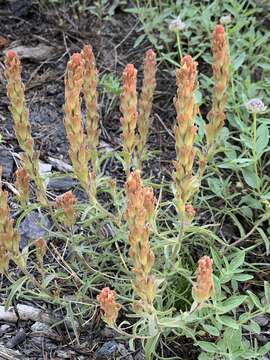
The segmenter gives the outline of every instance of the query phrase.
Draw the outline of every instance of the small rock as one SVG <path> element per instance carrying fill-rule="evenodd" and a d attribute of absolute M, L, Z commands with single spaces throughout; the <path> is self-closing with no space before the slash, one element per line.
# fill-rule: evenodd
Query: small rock
<path fill-rule="evenodd" d="M 49 181 L 48 186 L 47 184 L 48 189 L 56 191 L 67 191 L 69 190 L 76 185 L 76 181 L 72 179 L 73 178 L 66 176 L 68 177 L 56 178 L 51 178 Z"/>
<path fill-rule="evenodd" d="M 66 350 L 57 350 L 55 353 L 56 356 L 60 358 L 58 359 L 70 359 L 75 358 L 73 357 L 77 354 L 73 351 L 69 350 L 64 351 Z"/>
<path fill-rule="evenodd" d="M 259 325 L 262 326 L 266 326 L 269 322 L 269 317 L 261 315 L 257 316 L 252 319 Z"/>
<path fill-rule="evenodd" d="M 6 179 L 11 179 L 11 178 L 13 174 L 14 161 L 12 156 L 10 152 L 8 150 L 4 149 L 0 149 L 0 166 L 2 166 L 3 170 L 3 177 Z"/>
<path fill-rule="evenodd" d="M 10 1 L 10 8 L 14 16 L 15 16 L 19 17 L 27 15 L 30 10 L 32 6 L 32 0 L 14 0 Z"/>
<path fill-rule="evenodd" d="M 267 304 L 267 300 L 265 296 L 263 295 L 261 298 L 261 303 L 262 305 L 266 305 Z"/>
<path fill-rule="evenodd" d="M 26 334 L 24 329 L 22 328 L 20 328 L 16 334 L 7 342 L 7 347 L 11 348 L 11 349 L 15 347 L 25 341 L 26 337 Z"/>
<path fill-rule="evenodd" d="M 96 360 L 107 360 L 115 358 L 115 356 L 118 351 L 118 344 L 116 341 L 112 340 L 105 343 L 104 343 L 100 349 L 96 351 L 95 356 L 96 356 Z"/>
<path fill-rule="evenodd" d="M 47 176 L 45 175 L 51 174 L 52 166 L 51 164 L 48 164 L 40 162 L 39 166 L 40 170 L 40 175 L 43 176 Z"/>
<path fill-rule="evenodd" d="M 31 330 L 34 332 L 50 332 L 51 330 L 49 325 L 41 322 L 36 322 L 31 326 Z"/>
<path fill-rule="evenodd" d="M 32 212 L 28 214 L 24 220 L 21 223 L 19 227 L 19 231 L 21 236 L 21 241 L 20 245 L 23 249 L 28 243 L 30 241 L 36 240 L 37 238 L 44 237 L 47 235 L 49 230 L 51 226 L 51 222 L 47 217 L 36 211 L 32 211 Z"/>
<path fill-rule="evenodd" d="M 118 344 L 118 350 L 119 356 L 120 354 L 122 358 L 128 360 L 133 360 L 133 358 L 129 351 L 126 348 L 123 344 Z"/>
<path fill-rule="evenodd" d="M 7 332 L 11 327 L 11 326 L 7 324 L 3 324 L 2 326 L 1 324 L 0 331 L 0 336 L 1 336 L 7 333 Z"/>
<path fill-rule="evenodd" d="M 25 46 L 23 45 L 15 46 L 11 44 L 7 51 L 11 50 L 16 52 L 18 56 L 22 59 L 28 59 L 40 62 L 46 60 L 56 53 L 54 47 L 50 46 L 40 43 L 39 45 L 35 47 Z M 4 53 L 6 52 L 5 50 Z"/>
<path fill-rule="evenodd" d="M 261 334 L 257 334 L 255 335 L 257 339 L 257 340 L 263 344 L 269 343 L 268 342 L 269 340 L 268 336 Z"/>
<path fill-rule="evenodd" d="M 2 326 L 1 324 L 0 331 L 5 331 L 9 329 L 10 327 L 11 326 L 7 324 L 3 324 Z"/>
<path fill-rule="evenodd" d="M 73 167 L 69 164 L 68 164 L 62 160 L 51 157 L 48 158 L 48 159 L 50 162 L 57 170 L 65 172 L 71 172 L 73 171 Z"/>

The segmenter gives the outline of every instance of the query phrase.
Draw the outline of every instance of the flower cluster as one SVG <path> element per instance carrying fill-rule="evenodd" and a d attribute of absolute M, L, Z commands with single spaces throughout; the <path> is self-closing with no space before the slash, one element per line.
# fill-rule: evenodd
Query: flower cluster
<path fill-rule="evenodd" d="M 97 170 L 97 148 L 99 141 L 100 132 L 99 125 L 98 100 L 98 94 L 97 90 L 98 80 L 98 73 L 96 67 L 96 63 L 94 54 L 91 45 L 85 45 L 82 51 L 82 57 L 84 61 L 84 76 L 83 87 L 84 99 L 86 106 L 86 121 L 87 139 L 87 143 L 89 151 L 89 156 L 92 163 L 93 170 L 96 172 Z"/>
<path fill-rule="evenodd" d="M 261 99 L 257 98 L 252 98 L 254 99 L 250 99 L 245 105 L 248 112 L 258 114 L 258 113 L 262 113 L 266 111 L 267 109 L 267 107 Z"/>
<path fill-rule="evenodd" d="M 155 282 L 154 278 L 150 273 L 154 264 L 155 258 L 150 246 L 149 235 L 150 237 L 150 227 L 149 223 L 154 212 L 156 200 L 152 188 L 143 186 L 139 170 L 130 173 L 125 185 L 125 191 L 127 199 L 127 209 L 125 215 L 129 228 L 130 257 L 133 259 L 133 272 L 135 276 L 134 287 L 135 292 L 140 296 L 141 300 L 140 306 L 147 312 L 151 312 L 153 309 L 153 303 L 156 292 Z"/>
<path fill-rule="evenodd" d="M 186 24 L 179 18 L 181 17 L 178 17 L 176 18 L 169 23 L 169 31 L 173 32 L 182 31 L 186 28 Z"/>
<path fill-rule="evenodd" d="M 29 176 L 27 172 L 24 168 L 20 168 L 16 171 L 15 176 L 16 178 L 15 185 L 18 192 L 18 199 L 20 202 L 22 206 L 24 206 L 28 203 L 29 199 Z"/>
<path fill-rule="evenodd" d="M 139 101 L 138 131 L 139 134 L 137 146 L 137 151 L 140 162 L 143 160 L 146 149 L 146 144 L 150 129 L 152 121 L 150 116 L 151 114 L 154 93 L 156 86 L 156 55 L 154 51 L 150 49 L 146 53 L 144 61 L 144 76 L 142 89 Z"/>
<path fill-rule="evenodd" d="M 195 117 L 198 111 L 198 107 L 195 100 L 196 81 L 197 73 L 197 63 L 193 60 L 191 56 L 188 55 L 182 58 L 181 67 L 176 73 L 178 90 L 174 102 L 177 114 L 177 119 L 174 131 L 175 133 L 176 161 L 174 162 L 175 170 L 173 175 L 175 186 L 175 202 L 182 224 L 185 224 L 185 206 L 191 199 L 198 187 L 198 180 L 193 174 L 193 165 L 196 151 L 194 146 L 194 142 L 197 131 L 197 127 L 194 125 Z"/>
<path fill-rule="evenodd" d="M 120 109 L 123 115 L 121 119 L 122 131 L 122 143 L 125 163 L 126 169 L 125 168 L 126 173 L 129 173 L 132 158 L 137 141 L 135 132 L 137 124 L 138 115 L 137 108 L 137 94 L 136 90 L 137 76 L 137 71 L 133 64 L 128 64 L 125 69 L 123 73 L 123 89 L 121 97 L 121 102 Z"/>
<path fill-rule="evenodd" d="M 91 186 L 91 175 L 88 169 L 88 160 L 89 158 L 86 139 L 84 133 L 81 110 L 81 106 L 80 95 L 84 79 L 84 62 L 80 53 L 74 53 L 68 63 L 65 79 L 65 101 L 64 110 L 65 114 L 64 123 L 70 146 L 69 151 L 69 155 L 73 166 L 74 172 L 80 183 L 87 193 L 90 194 Z"/>
<path fill-rule="evenodd" d="M 6 55 L 5 64 L 7 83 L 7 93 L 11 104 L 10 109 L 13 117 L 15 133 L 20 146 L 24 152 L 22 159 L 23 166 L 35 183 L 37 188 L 37 197 L 40 202 L 45 205 L 47 204 L 46 191 L 45 185 L 39 171 L 39 156 L 38 152 L 34 150 L 34 142 L 32 137 L 28 110 L 26 104 L 24 89 L 21 77 L 21 62 L 15 51 L 8 51 Z"/>
<path fill-rule="evenodd" d="M 121 309 L 121 305 L 117 303 L 116 303 L 115 299 L 116 295 L 115 291 L 112 290 L 111 291 L 109 287 L 105 287 L 97 297 L 97 299 L 99 303 L 101 308 L 104 312 L 103 316 L 103 320 L 110 326 L 113 326 L 118 316 L 119 310 Z"/>
<path fill-rule="evenodd" d="M 225 30 L 223 25 L 218 25 L 214 28 L 212 49 L 213 55 L 213 62 L 214 86 L 212 100 L 212 108 L 208 114 L 208 118 L 209 122 L 206 126 L 206 133 L 208 145 L 208 148 L 211 149 L 215 143 L 217 139 L 219 132 L 223 128 L 225 119 L 225 109 L 227 101 L 227 90 L 229 82 L 230 76 L 229 72 L 230 62 L 229 46 Z"/>
<path fill-rule="evenodd" d="M 74 225 L 76 221 L 77 216 L 75 206 L 77 202 L 77 200 L 75 196 L 72 192 L 73 191 L 69 191 L 58 197 L 56 199 L 56 207 L 63 210 L 63 221 L 65 225 L 70 226 Z"/>
<path fill-rule="evenodd" d="M 19 247 L 20 237 L 19 233 L 13 226 L 13 220 L 11 219 L 9 206 L 8 205 L 8 193 L 2 189 L 1 177 L 2 169 L 0 169 L 0 272 L 4 272 L 8 270 L 9 262 L 11 258 L 18 266 L 24 267 L 24 260 L 20 253 Z"/>
<path fill-rule="evenodd" d="M 214 293 L 214 285 L 212 273 L 213 272 L 212 267 L 212 263 L 213 263 L 212 259 L 207 256 L 202 256 L 204 257 L 200 258 L 198 262 L 197 277 L 196 283 L 193 286 L 193 287 L 192 291 L 194 300 L 199 304 L 204 302 L 210 298 Z"/>

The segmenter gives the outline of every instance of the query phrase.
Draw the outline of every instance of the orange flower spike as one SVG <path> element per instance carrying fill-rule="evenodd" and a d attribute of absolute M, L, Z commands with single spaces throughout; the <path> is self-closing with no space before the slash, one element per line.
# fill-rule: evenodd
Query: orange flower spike
<path fill-rule="evenodd" d="M 38 190 L 37 195 L 38 199 L 45 205 L 47 204 L 46 189 L 43 179 L 40 175 L 39 168 L 39 154 L 34 149 L 34 142 L 31 133 L 31 129 L 29 117 L 29 112 L 27 108 L 24 90 L 24 86 L 21 77 L 21 62 L 15 51 L 8 51 L 6 55 L 5 64 L 5 72 L 7 80 L 7 92 L 10 102 L 10 110 L 12 114 L 14 122 L 14 128 L 17 140 L 24 153 L 22 158 L 23 166 L 34 181 Z"/>
<path fill-rule="evenodd" d="M 175 135 L 176 161 L 174 162 L 175 170 L 173 176 L 175 184 L 175 203 L 179 214 L 180 220 L 184 225 L 188 223 L 185 218 L 185 206 L 187 202 L 191 200 L 198 187 L 198 180 L 192 173 L 196 150 L 194 143 L 197 132 L 197 128 L 194 124 L 195 118 L 198 112 L 198 107 L 196 103 L 195 94 L 197 83 L 197 62 L 194 61 L 191 56 L 187 55 L 181 59 L 181 67 L 176 71 L 177 93 L 174 102 L 177 114 L 176 124 L 174 129 Z"/>
<path fill-rule="evenodd" d="M 58 208 L 63 209 L 64 213 L 63 220 L 66 225 L 71 226 L 75 224 L 77 216 L 75 206 L 77 202 L 77 200 L 75 196 L 72 192 L 73 191 L 69 191 L 58 197 L 56 199 L 56 205 Z"/>
<path fill-rule="evenodd" d="M 132 269 L 135 279 L 133 283 L 133 287 L 136 293 L 142 300 L 142 307 L 145 312 L 152 312 L 153 308 L 153 303 L 155 296 L 155 284 L 154 277 L 149 275 L 152 270 L 155 261 L 155 257 L 151 248 L 149 239 L 151 230 L 149 222 L 154 211 L 156 202 L 152 188 L 144 187 L 140 175 L 140 171 L 136 170 L 128 175 L 128 178 L 125 185 L 125 189 L 127 200 L 127 208 L 125 216 L 129 226 L 129 238 L 130 250 L 129 254 L 133 262 L 133 267 Z"/>
<path fill-rule="evenodd" d="M 18 198 L 20 202 L 23 206 L 27 204 L 29 200 L 29 183 L 30 179 L 28 174 L 26 170 L 23 168 L 19 168 L 16 172 L 15 174 L 16 178 L 15 184 L 17 191 L 18 189 L 19 195 L 18 193 Z"/>
<path fill-rule="evenodd" d="M 206 126 L 206 131 L 208 146 L 209 147 L 213 146 L 221 129 L 223 128 L 225 119 L 226 117 L 225 113 L 225 109 L 227 102 L 227 91 L 230 78 L 229 70 L 230 66 L 230 59 L 229 46 L 225 30 L 223 25 L 217 25 L 214 30 L 213 37 L 212 49 L 213 55 L 213 64 L 214 86 L 212 98 L 212 109 L 208 114 L 208 118 L 209 122 Z"/>
<path fill-rule="evenodd" d="M 213 270 L 212 269 L 212 265 L 213 261 L 210 257 L 206 256 L 203 256 L 203 257 L 199 259 L 198 264 L 197 276 L 197 280 L 193 287 L 192 291 L 194 300 L 198 303 L 202 303 L 208 300 L 214 293 L 214 284 L 212 274 Z"/>
<path fill-rule="evenodd" d="M 84 62 L 81 54 L 75 52 L 72 56 L 67 65 L 67 69 L 65 79 L 65 101 L 64 110 L 65 114 L 64 123 L 68 140 L 70 145 L 69 150 L 69 154 L 73 167 L 75 176 L 77 177 L 81 185 L 89 195 L 90 194 L 91 182 L 88 166 L 88 157 L 86 138 L 85 140 L 81 108 L 80 93 L 82 89 L 84 72 Z"/>
<path fill-rule="evenodd" d="M 156 86 L 156 72 L 157 68 L 156 61 L 156 53 L 151 49 L 146 52 L 144 62 L 144 76 L 142 89 L 139 101 L 138 131 L 139 135 L 138 140 L 137 149 L 140 162 L 142 161 L 145 155 L 146 148 L 146 144 L 150 129 L 152 121 L 151 116 L 152 106 L 154 93 Z"/>
<path fill-rule="evenodd" d="M 137 94 L 136 90 L 137 76 L 137 71 L 133 64 L 128 64 L 124 70 L 123 75 L 123 89 L 122 91 L 120 108 L 122 115 L 121 121 L 122 129 L 122 143 L 124 154 L 125 166 L 125 170 L 128 174 L 131 163 L 131 161 L 137 141 L 136 138 L 135 130 L 136 128 L 138 115 L 137 110 Z"/>
<path fill-rule="evenodd" d="M 99 125 L 98 100 L 98 94 L 97 90 L 98 80 L 98 73 L 96 67 L 96 63 L 94 54 L 91 45 L 85 45 L 82 52 L 82 57 L 84 61 L 84 66 L 85 72 L 84 77 L 83 88 L 84 98 L 86 106 L 86 121 L 87 139 L 88 147 L 90 151 L 90 157 L 93 166 L 96 171 L 96 152 L 99 141 L 100 132 Z"/>
<path fill-rule="evenodd" d="M 13 226 L 13 220 L 10 214 L 10 209 L 8 205 L 8 193 L 2 189 L 1 174 L 2 176 L 2 168 L 0 168 L 0 272 L 4 272 L 8 270 L 9 260 L 12 258 L 16 263 L 19 267 L 24 267 L 25 263 L 23 258 L 21 256 L 19 248 L 20 237 L 19 233 Z"/>
<path fill-rule="evenodd" d="M 110 326 L 114 325 L 118 316 L 121 306 L 120 304 L 116 303 L 115 299 L 116 295 L 115 291 L 111 290 L 110 289 L 109 287 L 105 287 L 97 297 L 98 303 L 99 301 L 100 306 L 104 313 L 102 317 L 105 322 Z"/>

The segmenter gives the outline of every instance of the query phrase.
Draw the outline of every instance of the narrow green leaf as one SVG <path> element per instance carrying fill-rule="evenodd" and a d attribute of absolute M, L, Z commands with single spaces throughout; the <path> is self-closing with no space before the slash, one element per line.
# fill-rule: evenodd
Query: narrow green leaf
<path fill-rule="evenodd" d="M 264 282 L 264 292 L 268 307 L 269 305 L 270 307 L 270 283 L 265 281 Z"/>
<path fill-rule="evenodd" d="M 242 251 L 238 251 L 238 253 L 232 260 L 229 265 L 229 270 L 233 272 L 235 270 L 242 266 L 244 262 L 245 257 L 245 253 L 242 249 Z"/>
<path fill-rule="evenodd" d="M 220 316 L 216 315 L 218 316 L 216 317 L 218 321 L 222 324 L 227 326 L 233 329 L 234 329 L 238 330 L 239 328 L 239 324 L 231 317 L 227 315 Z"/>
<path fill-rule="evenodd" d="M 257 130 L 256 150 L 256 151 L 258 159 L 263 154 L 267 147 L 269 140 L 269 130 L 267 125 L 263 123 L 264 124 L 261 124 Z"/>
<path fill-rule="evenodd" d="M 241 305 L 246 299 L 248 297 L 244 295 L 233 295 L 231 297 L 219 304 L 218 303 L 217 309 L 220 315 L 221 314 L 227 313 Z"/>
<path fill-rule="evenodd" d="M 245 329 L 253 334 L 260 334 L 261 330 L 260 326 L 259 325 L 259 324 L 252 320 L 251 320 L 249 324 L 243 326 Z"/>
<path fill-rule="evenodd" d="M 215 327 L 211 325 L 204 324 L 203 327 L 205 331 L 211 335 L 219 337 L 218 336 L 220 335 L 220 331 Z"/>
<path fill-rule="evenodd" d="M 256 188 L 257 184 L 257 179 L 255 171 L 253 166 L 247 166 L 249 167 L 245 167 L 241 168 L 244 179 L 247 184 L 248 185 L 253 188 Z"/>
<path fill-rule="evenodd" d="M 200 347 L 203 350 L 210 353 L 216 353 L 218 351 L 218 347 L 214 344 L 209 342 L 203 341 L 197 341 L 197 343 Z"/>
<path fill-rule="evenodd" d="M 248 290 L 247 292 L 249 296 L 254 304 L 258 309 L 262 309 L 262 305 L 259 299 L 255 294 Z"/>
<path fill-rule="evenodd" d="M 152 359 L 155 352 L 160 334 L 159 333 L 154 336 L 148 339 L 147 340 L 145 344 L 144 348 L 146 359 Z"/>
<path fill-rule="evenodd" d="M 261 236 L 263 241 L 264 241 L 265 246 L 266 250 L 266 254 L 269 255 L 270 247 L 270 242 L 268 237 L 265 233 L 262 228 L 257 228 L 257 229 Z"/>
<path fill-rule="evenodd" d="M 13 283 L 10 288 L 11 288 L 11 290 L 9 294 L 5 303 L 5 310 L 6 310 L 11 306 L 13 297 L 14 297 L 16 293 L 20 292 L 21 289 L 23 285 L 28 279 L 28 277 L 26 276 L 24 276 L 20 278 Z"/>

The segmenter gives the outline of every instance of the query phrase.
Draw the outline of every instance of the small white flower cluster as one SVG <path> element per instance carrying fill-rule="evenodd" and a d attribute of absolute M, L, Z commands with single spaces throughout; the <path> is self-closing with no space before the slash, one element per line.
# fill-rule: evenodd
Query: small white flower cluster
<path fill-rule="evenodd" d="M 175 18 L 177 19 L 172 20 L 169 24 L 169 30 L 172 32 L 183 31 L 185 29 L 186 25 L 180 18 L 180 17 Z"/>
<path fill-rule="evenodd" d="M 231 15 L 224 15 L 226 16 L 222 16 L 220 19 L 220 23 L 223 25 L 227 25 L 231 23 L 232 21 Z"/>
<path fill-rule="evenodd" d="M 245 105 L 246 109 L 251 113 L 262 113 L 266 111 L 267 107 L 261 99 L 257 98 L 252 98 L 254 99 L 250 99 Z"/>

